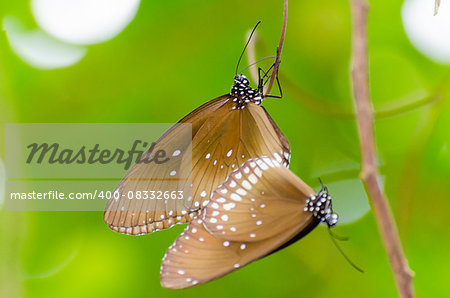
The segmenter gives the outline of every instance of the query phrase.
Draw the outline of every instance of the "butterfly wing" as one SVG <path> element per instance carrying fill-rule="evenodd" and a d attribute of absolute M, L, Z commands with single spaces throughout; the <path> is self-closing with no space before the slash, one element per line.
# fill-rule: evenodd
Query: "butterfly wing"
<path fill-rule="evenodd" d="M 264 143 L 268 150 L 262 150 L 259 152 L 266 152 L 269 157 L 273 158 L 287 167 L 289 166 L 290 158 L 290 145 L 288 140 L 276 124 L 264 107 L 256 105 L 249 105 L 248 107 L 255 125 L 259 130 L 264 139 L 258 141 L 261 147 Z M 243 135 L 242 138 L 251 140 L 252 139 L 250 135 L 246 135 L 253 131 L 244 129 L 242 131 Z M 252 158 L 258 158 L 264 156 L 264 154 L 252 156 Z"/>
<path fill-rule="evenodd" d="M 228 176 L 248 159 L 264 156 L 268 156 L 286 165 L 289 163 L 290 151 L 289 143 L 263 107 L 249 102 L 244 109 L 237 109 L 232 96 L 225 95 L 203 105 L 185 117 L 158 140 L 152 152 L 163 149 L 172 158 L 167 162 L 160 165 L 137 163 L 124 178 L 116 189 L 118 200 L 109 200 L 104 217 L 105 221 L 113 230 L 128 234 L 143 234 L 170 227 L 174 224 L 188 222 L 206 205 L 213 192 Z M 179 190 L 186 194 L 181 200 L 163 199 L 129 200 L 128 193 L 132 194 L 139 190 L 169 192 Z M 192 131 L 181 124 L 192 124 Z M 144 157 L 151 153 L 147 152 Z"/>
<path fill-rule="evenodd" d="M 265 157 L 247 161 L 238 171 L 233 172 L 230 176 L 215 192 L 206 210 L 205 223 L 207 230 L 217 237 L 233 241 L 258 241 L 270 238 L 284 230 L 298 227 L 302 221 L 305 225 L 312 217 L 310 212 L 303 212 L 306 199 L 315 194 L 314 190 L 289 170 L 272 159 Z"/>
<path fill-rule="evenodd" d="M 162 164 L 139 162 L 135 164 L 120 182 L 114 191 L 116 199 L 109 200 L 104 213 L 104 219 L 110 228 L 118 232 L 135 235 L 149 233 L 155 230 L 168 228 L 175 223 L 181 223 L 189 221 L 194 214 L 189 214 L 187 206 L 192 200 L 192 193 L 190 187 L 192 180 L 191 172 L 192 166 L 191 161 L 192 155 L 192 138 L 204 125 L 211 115 L 216 115 L 218 110 L 229 100 L 230 96 L 221 96 L 202 105 L 187 115 L 160 137 L 155 143 L 154 147 L 145 152 L 141 159 L 149 158 L 151 154 L 160 150 L 168 153 L 170 160 Z M 183 200 L 172 200 L 156 199 L 150 194 L 146 200 L 133 199 L 138 192 L 149 191 L 173 191 L 175 190 L 186 191 L 190 195 L 186 195 Z M 172 170 L 176 172 L 175 177 L 171 176 Z"/>
<path fill-rule="evenodd" d="M 193 219 L 185 231 L 174 243 L 168 250 L 162 261 L 161 270 L 161 283 L 163 287 L 174 289 L 186 288 L 207 282 L 220 277 L 233 271 L 269 254 L 280 247 L 280 244 L 287 242 L 298 234 L 298 230 L 290 230 L 286 231 L 266 240 L 249 242 L 241 242 L 229 241 L 215 237 L 206 230 L 202 223 L 197 219 Z M 313 229 L 316 224 L 310 223 L 311 227 L 307 230 Z"/>
<path fill-rule="evenodd" d="M 315 193 L 290 171 L 279 164 L 268 158 L 254 160 L 249 160 L 237 171 L 232 174 L 223 185 L 216 190 L 210 203 L 202 212 L 201 216 L 191 222 L 185 231 L 168 250 L 163 259 L 161 270 L 161 282 L 164 287 L 171 288 L 185 288 L 213 280 L 267 255 L 277 250 L 294 239 L 298 240 L 314 228 L 318 223 L 308 211 L 303 211 L 307 197 Z M 252 188 L 245 194 L 237 192 L 240 186 L 243 190 L 246 183 L 243 181 L 248 181 Z M 256 183 L 250 182 L 258 177 Z M 239 200 L 233 194 L 239 194 Z M 259 169 L 262 175 L 257 175 Z M 260 204 L 266 204 L 263 208 Z"/>

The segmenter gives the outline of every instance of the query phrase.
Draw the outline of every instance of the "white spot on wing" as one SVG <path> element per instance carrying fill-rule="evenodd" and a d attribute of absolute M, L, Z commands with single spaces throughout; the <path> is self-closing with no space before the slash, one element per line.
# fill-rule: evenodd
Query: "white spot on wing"
<path fill-rule="evenodd" d="M 247 193 L 244 189 L 240 188 L 239 187 L 236 191 L 236 193 L 240 194 L 241 195 L 246 195 Z"/>
<path fill-rule="evenodd" d="M 264 163 L 261 161 L 262 162 L 258 163 L 260 168 L 263 170 L 268 170 L 269 167 Z M 259 159 L 258 161 L 260 161 Z"/>
<path fill-rule="evenodd" d="M 238 194 L 234 193 L 233 192 L 230 196 L 231 199 L 235 201 L 241 201 L 242 199 Z"/>
<path fill-rule="evenodd" d="M 232 209 L 236 206 L 235 203 L 231 202 L 223 205 L 223 209 L 227 210 L 228 211 Z"/>
<path fill-rule="evenodd" d="M 256 184 L 258 180 L 256 176 L 254 174 L 250 174 L 248 177 L 248 179 L 252 184 Z"/>
<path fill-rule="evenodd" d="M 278 163 L 282 163 L 283 159 L 281 157 L 278 153 L 274 153 L 273 155 Z"/>
<path fill-rule="evenodd" d="M 242 182 L 242 186 L 248 190 L 251 190 L 252 186 L 251 185 L 247 180 L 243 180 Z"/>

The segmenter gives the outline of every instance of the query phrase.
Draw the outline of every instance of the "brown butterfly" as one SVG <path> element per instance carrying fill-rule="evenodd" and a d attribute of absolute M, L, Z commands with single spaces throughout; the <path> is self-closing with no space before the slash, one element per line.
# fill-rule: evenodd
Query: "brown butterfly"
<path fill-rule="evenodd" d="M 325 186 L 318 194 L 288 169 L 272 158 L 250 159 L 229 176 L 225 183 L 216 189 L 210 201 L 198 218 L 194 219 L 168 250 L 162 261 L 161 270 L 161 283 L 163 287 L 176 289 L 189 287 L 207 282 L 222 276 L 285 247 L 302 238 L 317 226 L 321 222 L 325 222 L 330 228 L 338 222 L 338 215 L 333 212 L 331 199 Z"/>
<path fill-rule="evenodd" d="M 161 137 L 152 148 L 148 150 L 126 175 L 114 191 L 116 199 L 109 200 L 103 218 L 110 228 L 117 232 L 134 235 L 150 233 L 156 230 L 169 228 L 175 224 L 189 222 L 207 204 L 210 197 L 219 184 L 223 183 L 227 177 L 249 159 L 267 156 L 288 167 L 290 156 L 290 144 L 284 135 L 261 104 L 262 100 L 270 95 L 263 95 L 263 79 L 261 78 L 257 89 L 250 88 L 248 79 L 243 75 L 236 75 L 230 93 L 209 101 L 187 115 Z M 179 190 L 184 196 L 177 200 L 164 198 L 130 199 L 128 195 L 139 192 L 157 191 L 161 192 Z M 160 150 L 166 152 L 169 159 L 166 163 L 157 165 L 141 162 Z"/>

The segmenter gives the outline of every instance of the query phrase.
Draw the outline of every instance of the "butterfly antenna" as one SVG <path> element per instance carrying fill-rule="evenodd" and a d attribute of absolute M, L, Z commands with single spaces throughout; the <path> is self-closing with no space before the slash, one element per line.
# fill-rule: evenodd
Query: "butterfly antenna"
<path fill-rule="evenodd" d="M 325 186 L 320 177 L 318 179 L 321 185 L 321 191 L 325 191 L 328 192 L 328 190 L 327 186 Z"/>
<path fill-rule="evenodd" d="M 257 61 L 250 64 L 240 71 L 241 74 L 243 72 L 250 67 L 255 65 L 262 61 L 269 59 L 274 59 L 277 57 L 275 56 L 267 56 L 269 57 L 265 57 Z"/>
<path fill-rule="evenodd" d="M 334 238 L 339 241 L 348 241 L 349 239 L 349 237 L 343 236 L 338 235 L 336 234 L 332 231 L 331 230 L 330 228 L 329 230 L 329 234 Z"/>
<path fill-rule="evenodd" d="M 238 69 L 240 62 L 251 39 L 257 27 L 261 22 L 262 21 L 258 21 L 258 22 L 254 27 L 251 33 L 243 50 L 239 58 L 236 68 L 235 75 L 237 75 L 238 71 Z"/>
<path fill-rule="evenodd" d="M 338 244 L 336 240 L 337 239 L 333 233 L 331 231 L 329 227 L 328 229 L 330 237 L 332 240 L 334 244 L 337 248 L 341 254 L 347 261 L 350 265 L 358 271 L 362 273 L 364 273 L 364 271 L 353 263 Z"/>

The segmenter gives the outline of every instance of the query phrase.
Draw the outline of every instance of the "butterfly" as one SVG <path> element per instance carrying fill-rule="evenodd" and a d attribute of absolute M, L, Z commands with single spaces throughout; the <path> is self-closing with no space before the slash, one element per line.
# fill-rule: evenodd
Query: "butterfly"
<path fill-rule="evenodd" d="M 104 215 L 104 220 L 112 230 L 125 234 L 136 235 L 146 234 L 158 230 L 169 228 L 175 224 L 188 222 L 197 215 L 208 202 L 215 189 L 235 170 L 249 159 L 267 156 L 288 167 L 290 156 L 290 143 L 261 104 L 264 98 L 270 96 L 263 94 L 263 82 L 261 77 L 256 90 L 249 86 L 249 81 L 243 74 L 234 76 L 234 82 L 230 93 L 211 100 L 196 109 L 183 118 L 160 138 L 155 143 L 128 172 L 115 189 L 115 198 L 108 201 Z M 160 150 L 166 153 L 168 161 L 162 164 L 149 164 L 144 161 Z M 177 189 L 181 195 L 178 199 L 148 196 L 147 192 L 171 193 Z M 145 200 L 133 196 L 145 192 L 147 196 Z"/>
<path fill-rule="evenodd" d="M 168 250 L 163 258 L 161 268 L 161 283 L 163 287 L 175 289 L 185 288 L 211 281 L 281 249 L 302 238 L 316 227 L 322 221 L 330 227 L 336 225 L 339 216 L 333 212 L 331 198 L 325 186 L 317 195 L 314 190 L 278 161 L 268 157 L 247 160 L 239 169 L 231 174 L 223 184 L 216 189 L 209 203 L 197 218 L 193 220 Z"/>

